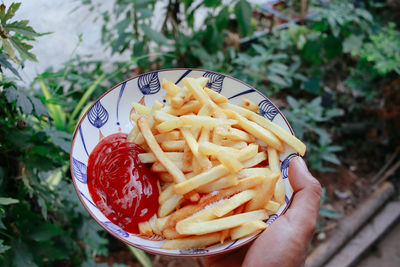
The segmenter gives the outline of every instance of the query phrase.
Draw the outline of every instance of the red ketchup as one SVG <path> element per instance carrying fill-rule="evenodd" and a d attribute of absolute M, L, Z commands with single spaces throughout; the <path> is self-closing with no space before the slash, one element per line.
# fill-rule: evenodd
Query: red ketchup
<path fill-rule="evenodd" d="M 93 200 L 97 206 L 109 220 L 128 232 L 134 233 L 138 233 L 138 223 L 146 221 L 155 214 L 158 208 L 158 200 L 159 194 L 157 184 L 157 178 L 145 164 L 141 163 L 137 154 L 145 152 L 143 148 L 136 144 L 125 141 L 128 134 L 118 133 L 106 137 L 101 140 L 90 154 L 87 168 L 88 188 Z"/>

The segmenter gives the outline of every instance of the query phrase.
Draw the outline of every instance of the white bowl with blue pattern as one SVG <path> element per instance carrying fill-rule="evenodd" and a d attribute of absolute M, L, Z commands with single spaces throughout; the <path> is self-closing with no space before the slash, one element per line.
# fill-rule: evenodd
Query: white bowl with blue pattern
<path fill-rule="evenodd" d="M 254 88 L 232 77 L 219 73 L 197 69 L 169 69 L 146 73 L 125 81 L 119 84 L 103 94 L 90 108 L 79 122 L 74 133 L 71 149 L 70 158 L 72 179 L 77 193 L 82 203 L 91 216 L 108 232 L 125 243 L 152 253 L 174 256 L 206 256 L 224 253 L 237 248 L 255 239 L 257 235 L 208 247 L 204 249 L 170 250 L 161 249 L 161 245 L 164 241 L 157 237 L 149 238 L 127 232 L 107 219 L 101 211 L 94 204 L 88 189 L 86 171 L 89 155 L 101 138 L 117 132 L 129 133 L 133 126 L 130 116 L 133 102 L 140 102 L 150 107 L 155 100 L 164 101 L 165 90 L 161 90 L 161 81 L 165 79 L 174 82 L 181 87 L 183 77 L 209 77 L 207 86 L 228 98 L 232 104 L 241 104 L 241 95 L 259 104 L 260 114 L 289 132 L 294 134 L 286 119 L 276 106 L 267 98 Z M 271 215 L 266 223 L 270 224 L 287 209 L 293 194 L 293 191 L 288 180 L 288 169 L 290 159 L 297 155 L 293 149 L 285 144 L 285 153 L 280 155 L 282 176 L 286 187 L 286 203 L 282 205 L 276 214 Z"/>

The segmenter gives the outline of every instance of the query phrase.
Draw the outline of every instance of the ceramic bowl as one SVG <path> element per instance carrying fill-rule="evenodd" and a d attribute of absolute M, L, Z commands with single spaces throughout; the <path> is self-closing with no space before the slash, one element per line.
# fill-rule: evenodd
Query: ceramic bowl
<path fill-rule="evenodd" d="M 70 156 L 72 178 L 77 194 L 85 208 L 97 223 L 115 237 L 125 243 L 149 252 L 170 256 L 206 256 L 224 253 L 237 248 L 255 239 L 255 235 L 235 241 L 226 242 L 222 244 L 217 244 L 206 248 L 196 249 L 166 250 L 161 248 L 161 244 L 165 241 L 158 237 L 149 238 L 136 234 L 130 233 L 125 231 L 105 217 L 101 211 L 95 205 L 88 190 L 87 179 L 87 166 L 89 155 L 100 140 L 104 137 L 117 132 L 129 133 L 135 123 L 130 120 L 133 102 L 140 102 L 150 107 L 155 100 L 164 101 L 165 90 L 161 90 L 161 82 L 164 78 L 181 86 L 183 77 L 209 77 L 207 86 L 228 98 L 231 103 L 240 105 L 242 95 L 257 103 L 260 110 L 260 115 L 279 125 L 287 131 L 293 134 L 292 129 L 283 115 L 275 105 L 265 96 L 251 86 L 229 76 L 211 71 L 196 69 L 168 69 L 146 73 L 120 83 L 103 94 L 88 110 L 76 127 L 73 138 Z M 297 155 L 292 148 L 285 145 L 285 153 L 280 155 L 282 176 L 286 187 L 286 202 L 280 208 L 277 213 L 270 216 L 266 223 L 270 224 L 285 211 L 293 195 L 293 191 L 288 180 L 288 169 L 290 159 Z"/>

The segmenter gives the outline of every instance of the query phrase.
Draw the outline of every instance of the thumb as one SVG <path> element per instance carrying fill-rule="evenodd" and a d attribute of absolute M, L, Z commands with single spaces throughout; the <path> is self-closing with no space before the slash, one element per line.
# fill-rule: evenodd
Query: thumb
<path fill-rule="evenodd" d="M 293 216 L 294 223 L 300 223 L 303 227 L 307 225 L 314 230 L 318 214 L 321 196 L 321 186 L 317 179 L 312 176 L 307 167 L 304 161 L 301 157 L 297 157 L 291 160 L 289 168 L 289 180 L 294 192 L 294 196 L 290 207 L 286 213 L 291 217 Z"/>

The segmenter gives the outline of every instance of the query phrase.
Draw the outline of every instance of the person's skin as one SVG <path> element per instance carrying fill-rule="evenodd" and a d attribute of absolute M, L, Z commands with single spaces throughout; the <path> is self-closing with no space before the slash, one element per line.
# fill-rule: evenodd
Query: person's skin
<path fill-rule="evenodd" d="M 273 223 L 252 243 L 229 254 L 224 254 L 216 256 L 208 257 L 204 259 L 205 266 L 213 267 L 249 266 L 253 267 L 262 266 L 273 266 L 286 267 L 303 266 L 305 261 L 311 240 L 316 227 L 318 213 L 321 195 L 321 185 L 311 174 L 302 158 L 298 157 L 291 160 L 289 168 L 289 180 L 294 191 L 294 196 L 291 204 L 288 210 Z"/>

